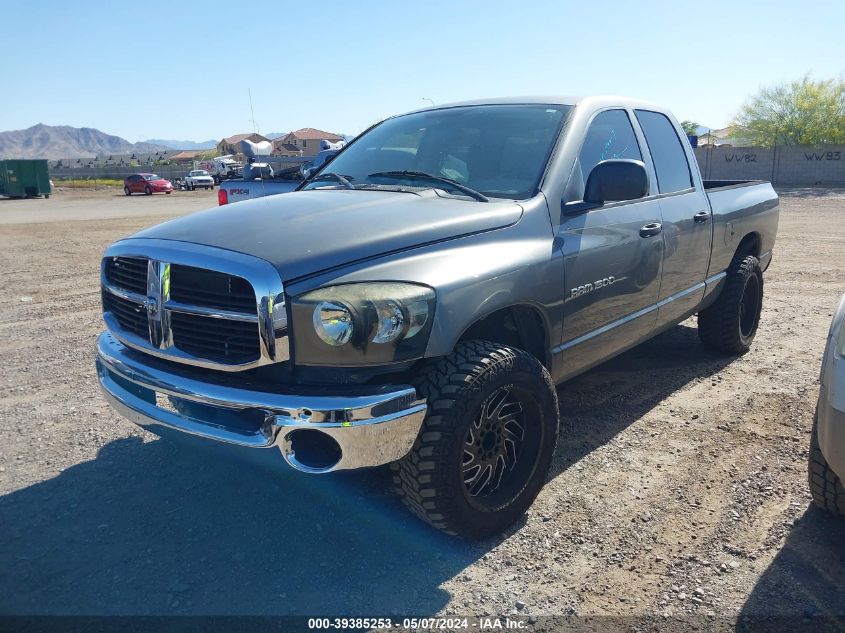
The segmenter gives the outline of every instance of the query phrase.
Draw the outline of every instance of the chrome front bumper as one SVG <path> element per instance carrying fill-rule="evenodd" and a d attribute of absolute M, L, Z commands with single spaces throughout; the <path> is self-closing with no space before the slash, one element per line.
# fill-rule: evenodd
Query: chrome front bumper
<path fill-rule="evenodd" d="M 309 395 L 277 393 L 237 384 L 232 374 L 210 376 L 216 381 L 199 380 L 196 368 L 184 370 L 126 347 L 106 331 L 97 339 L 97 373 L 106 398 L 117 411 L 133 422 L 154 432 L 163 427 L 222 442 L 253 448 L 279 447 L 285 460 L 294 468 L 307 472 L 324 472 L 385 464 L 403 457 L 412 447 L 426 412 L 426 403 L 419 399 L 413 387 L 400 386 L 347 395 Z M 339 447 L 339 459 L 330 464 L 314 465 L 296 457 L 297 433 L 302 431 L 327 437 Z"/>

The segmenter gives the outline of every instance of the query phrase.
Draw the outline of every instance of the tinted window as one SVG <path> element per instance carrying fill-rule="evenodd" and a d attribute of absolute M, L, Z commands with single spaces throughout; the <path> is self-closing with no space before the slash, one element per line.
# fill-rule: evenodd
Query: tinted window
<path fill-rule="evenodd" d="M 575 181 L 570 189 L 574 195 L 572 199 L 580 199 L 583 195 L 585 183 L 595 165 L 604 160 L 613 159 L 630 159 L 643 160 L 633 128 L 627 114 L 624 110 L 607 110 L 597 115 L 591 123 L 581 150 L 575 172 L 573 176 Z"/>
<path fill-rule="evenodd" d="M 636 115 L 644 133 L 656 172 L 660 192 L 665 193 L 678 191 L 690 188 L 692 184 L 689 166 L 682 143 L 669 119 L 665 115 L 651 111 L 637 110 Z"/>
<path fill-rule="evenodd" d="M 357 139 L 332 161 L 326 171 L 343 175 L 354 185 L 392 187 L 447 187 L 442 183 L 427 183 L 419 178 L 407 179 L 378 175 L 393 171 L 416 171 L 454 180 L 491 197 L 523 199 L 534 194 L 554 143 L 558 137 L 569 107 L 546 105 L 484 105 L 424 111 L 388 119 Z M 305 189 L 338 185 L 329 181 L 316 181 Z"/>

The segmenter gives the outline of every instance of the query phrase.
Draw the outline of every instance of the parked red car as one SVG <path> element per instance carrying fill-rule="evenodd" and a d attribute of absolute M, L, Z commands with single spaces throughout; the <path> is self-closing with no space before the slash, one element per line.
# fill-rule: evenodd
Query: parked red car
<path fill-rule="evenodd" d="M 147 195 L 157 192 L 171 193 L 173 189 L 173 185 L 170 181 L 155 174 L 147 173 L 142 173 L 129 176 L 124 179 L 124 193 L 128 196 L 134 193 L 143 193 Z"/>

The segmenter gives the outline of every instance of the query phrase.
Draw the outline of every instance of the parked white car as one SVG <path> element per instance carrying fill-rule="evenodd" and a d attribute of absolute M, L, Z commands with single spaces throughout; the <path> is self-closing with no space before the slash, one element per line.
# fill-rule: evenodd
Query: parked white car
<path fill-rule="evenodd" d="M 199 187 L 207 189 L 214 189 L 214 179 L 208 171 L 202 170 L 191 170 L 185 179 L 185 186 L 187 190 L 194 190 Z"/>
<path fill-rule="evenodd" d="M 820 391 L 812 435 L 809 458 L 809 486 L 815 504 L 835 514 L 845 515 L 845 488 L 842 483 L 845 476 L 845 295 L 843 295 L 833 319 L 822 364 L 820 380 Z"/>

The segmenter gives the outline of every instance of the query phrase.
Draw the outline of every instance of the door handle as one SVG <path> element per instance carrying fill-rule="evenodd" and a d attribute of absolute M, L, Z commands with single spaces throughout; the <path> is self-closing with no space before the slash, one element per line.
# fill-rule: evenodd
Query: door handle
<path fill-rule="evenodd" d="M 642 227 L 639 232 L 640 236 L 645 238 L 657 235 L 662 232 L 662 224 L 657 222 L 647 224 Z"/>
<path fill-rule="evenodd" d="M 706 222 L 710 219 L 710 215 L 709 211 L 700 211 L 694 214 L 693 218 L 696 223 L 702 223 Z"/>

